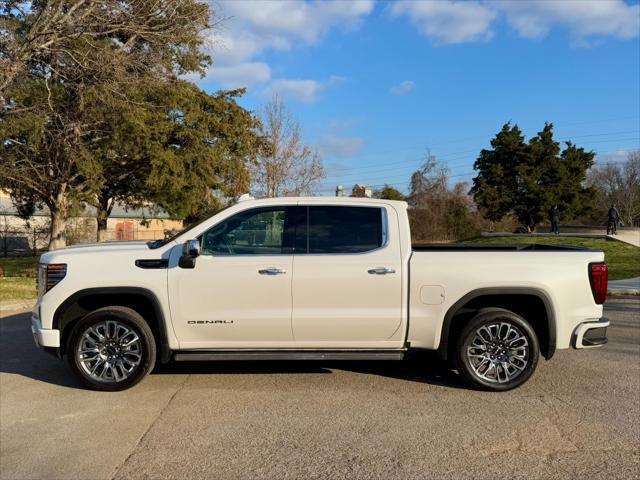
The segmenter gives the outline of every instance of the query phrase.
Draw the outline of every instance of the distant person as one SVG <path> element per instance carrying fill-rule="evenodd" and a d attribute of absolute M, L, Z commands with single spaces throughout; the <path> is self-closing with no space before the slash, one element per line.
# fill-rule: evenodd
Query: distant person
<path fill-rule="evenodd" d="M 556 234 L 557 236 L 559 233 L 559 225 L 560 213 L 557 205 L 555 205 L 550 209 L 549 214 L 549 216 L 551 224 L 551 232 Z"/>
<path fill-rule="evenodd" d="M 620 216 L 618 211 L 612 203 L 610 208 L 608 211 L 608 215 L 607 234 L 611 234 L 616 235 L 617 233 L 617 227 L 620 220 Z"/>

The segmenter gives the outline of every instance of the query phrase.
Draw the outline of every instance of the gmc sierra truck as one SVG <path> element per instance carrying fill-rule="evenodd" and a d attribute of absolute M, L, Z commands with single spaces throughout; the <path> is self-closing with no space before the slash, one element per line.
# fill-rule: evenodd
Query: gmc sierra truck
<path fill-rule="evenodd" d="M 66 357 L 73 371 L 88 388 L 107 391 L 127 389 L 143 379 L 157 362 L 226 360 L 400 360 L 412 349 L 437 350 L 473 388 L 502 391 L 517 387 L 531 377 L 541 356 L 549 360 L 557 349 L 596 347 L 605 344 L 608 322 L 602 315 L 607 289 L 607 269 L 602 252 L 540 245 L 485 247 L 452 245 L 412 246 L 406 203 L 396 201 L 321 197 L 311 198 L 242 199 L 238 203 L 169 239 L 151 242 L 120 242 L 75 246 L 42 254 L 39 266 L 39 296 L 32 313 L 32 331 L 36 344 L 59 357 Z"/>

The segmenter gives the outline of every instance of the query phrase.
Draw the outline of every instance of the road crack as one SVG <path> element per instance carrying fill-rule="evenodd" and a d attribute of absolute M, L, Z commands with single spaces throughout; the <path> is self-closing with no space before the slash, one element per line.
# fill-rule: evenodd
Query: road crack
<path fill-rule="evenodd" d="M 153 419 L 134 445 L 129 454 L 115 469 L 110 478 L 112 480 L 116 478 L 121 470 L 135 453 L 147 435 L 158 421 L 159 421 L 174 399 L 184 388 L 186 384 L 191 377 L 191 375 L 187 375 L 182 383 L 178 387 L 168 400 L 166 404 L 162 407 L 155 419 Z"/>

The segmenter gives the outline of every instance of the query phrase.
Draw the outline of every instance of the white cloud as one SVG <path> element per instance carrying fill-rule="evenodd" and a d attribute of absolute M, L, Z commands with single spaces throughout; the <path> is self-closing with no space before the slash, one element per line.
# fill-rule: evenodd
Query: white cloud
<path fill-rule="evenodd" d="M 640 4 L 627 4 L 624 0 L 520 0 L 516 1 L 480 0 L 463 1 L 459 0 L 427 0 L 417 1 L 401 0 L 391 6 L 390 11 L 393 17 L 406 16 L 419 32 L 439 43 L 451 44 L 489 40 L 493 35 L 493 27 L 497 20 L 501 18 L 523 38 L 543 38 L 555 27 L 562 27 L 568 29 L 576 44 L 583 44 L 594 38 L 611 37 L 624 39 L 637 38 L 640 34 Z"/>
<path fill-rule="evenodd" d="M 628 159 L 630 153 L 638 149 L 618 149 L 620 150 L 605 152 L 601 152 L 596 154 L 596 162 L 601 164 L 604 163 L 609 163 L 614 164 L 618 163 L 622 164 L 624 162 Z"/>
<path fill-rule="evenodd" d="M 348 80 L 346 77 L 335 75 L 330 75 L 326 83 L 328 87 L 335 87 L 339 86 L 343 84 Z"/>
<path fill-rule="evenodd" d="M 405 95 L 412 91 L 415 87 L 415 83 L 410 80 L 405 80 L 395 85 L 390 88 L 390 94 L 398 96 Z"/>
<path fill-rule="evenodd" d="M 496 2 L 496 6 L 506 17 L 508 24 L 522 36 L 528 38 L 540 38 L 546 36 L 554 26 L 561 25 L 567 27 L 575 39 L 582 40 L 592 37 L 610 36 L 625 39 L 637 37 L 640 33 L 640 4 L 630 5 L 621 0 L 582 0 L 536 1 L 523 0 L 516 2 Z"/>
<path fill-rule="evenodd" d="M 286 79 L 275 79 L 267 90 L 268 94 L 278 94 L 284 99 L 297 101 L 303 103 L 311 103 L 315 102 L 318 93 L 321 88 L 319 82 L 312 80 Z"/>
<path fill-rule="evenodd" d="M 260 62 L 245 62 L 227 66 L 219 66 L 208 70 L 205 80 L 212 80 L 222 85 L 226 88 L 230 88 L 251 87 L 268 81 L 271 76 L 271 72 L 270 68 L 267 64 Z"/>
<path fill-rule="evenodd" d="M 319 144 L 320 151 L 325 155 L 333 157 L 347 158 L 356 156 L 361 152 L 365 145 L 365 139 L 361 137 L 343 137 L 332 135 L 328 135 L 321 138 Z"/>
<path fill-rule="evenodd" d="M 373 8 L 373 0 L 359 0 L 346 2 L 338 0 L 330 1 L 315 2 L 299 1 L 294 2 L 286 1 L 251 0 L 245 1 L 229 0 L 216 3 L 220 8 L 219 14 L 232 20 L 237 19 L 247 27 L 257 36 L 278 48 L 287 48 L 295 41 L 303 41 L 309 43 L 315 42 L 330 29 L 337 26 L 347 28 L 357 26 L 362 17 L 370 13 Z"/>
<path fill-rule="evenodd" d="M 358 117 L 350 117 L 346 118 L 333 118 L 327 121 L 327 126 L 329 130 L 343 132 L 351 129 L 362 121 L 362 118 Z"/>
<path fill-rule="evenodd" d="M 317 99 L 318 94 L 322 91 L 339 86 L 347 80 L 344 76 L 331 75 L 326 80 L 322 81 L 307 79 L 289 79 L 283 78 L 273 80 L 263 92 L 268 96 L 277 94 L 286 99 L 296 101 L 303 103 L 314 103 Z"/>
<path fill-rule="evenodd" d="M 496 16 L 495 11 L 486 4 L 475 1 L 454 1 L 450 0 L 424 1 L 414 1 L 402 0 L 393 4 L 390 11 L 394 17 L 407 16 L 422 34 L 440 43 L 462 43 L 489 39 L 492 35 L 491 24 Z"/>
<path fill-rule="evenodd" d="M 220 31 L 215 32 L 209 41 L 213 65 L 207 73 L 206 78 L 217 81 L 226 86 L 237 86 L 263 84 L 271 79 L 271 68 L 258 58 L 265 50 L 287 50 L 300 45 L 317 44 L 330 29 L 351 29 L 357 27 L 363 18 L 372 11 L 374 4 L 373 0 L 361 0 L 345 2 L 338 0 L 316 2 L 300 1 L 222 0 L 214 4 L 215 14 L 218 19 L 223 19 Z M 311 83 L 301 85 L 288 84 L 287 87 L 304 91 L 313 98 Z M 328 80 L 334 85 L 344 82 L 344 78 L 335 76 Z"/>

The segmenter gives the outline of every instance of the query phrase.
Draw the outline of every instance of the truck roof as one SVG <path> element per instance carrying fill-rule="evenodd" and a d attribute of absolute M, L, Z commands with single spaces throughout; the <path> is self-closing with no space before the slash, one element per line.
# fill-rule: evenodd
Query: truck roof
<path fill-rule="evenodd" d="M 273 204 L 281 203 L 304 202 L 328 204 L 347 204 L 351 203 L 356 204 L 376 204 L 395 205 L 401 208 L 406 208 L 408 204 L 404 201 L 391 200 L 363 197 L 347 197 L 319 196 L 280 197 L 276 197 L 256 199 L 252 197 L 243 195 L 238 201 L 239 203 L 250 202 Z"/>

